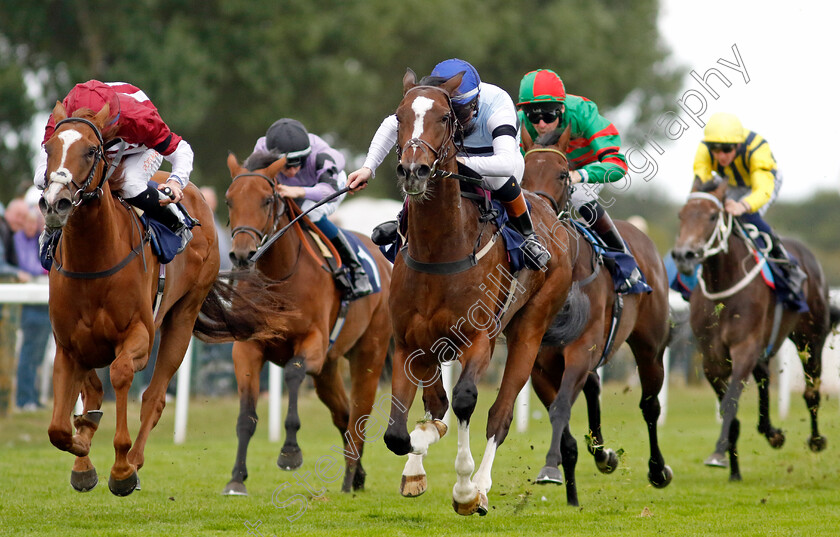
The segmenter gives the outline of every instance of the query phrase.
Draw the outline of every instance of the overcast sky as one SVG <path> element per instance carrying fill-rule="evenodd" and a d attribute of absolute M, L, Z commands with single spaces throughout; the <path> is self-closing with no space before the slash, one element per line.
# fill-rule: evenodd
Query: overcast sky
<path fill-rule="evenodd" d="M 812 196 L 819 189 L 838 189 L 840 185 L 840 164 L 837 127 L 840 123 L 840 76 L 837 65 L 840 39 L 837 23 L 840 18 L 840 4 L 832 2 L 804 1 L 799 2 L 716 0 L 689 2 L 682 0 L 662 0 L 660 28 L 676 59 L 706 81 L 708 89 L 689 75 L 670 109 L 675 113 L 660 118 L 664 126 L 671 125 L 674 141 L 670 141 L 661 128 L 653 131 L 649 140 L 636 147 L 625 144 L 624 150 L 631 162 L 634 191 L 639 177 L 651 177 L 648 187 L 665 192 L 673 200 L 684 200 L 691 186 L 693 156 L 702 137 L 702 126 L 712 113 L 723 111 L 737 114 L 746 128 L 756 131 L 768 141 L 785 179 L 779 200 L 793 201 Z M 729 86 L 715 73 L 709 69 L 716 69 L 729 82 Z M 648 162 L 655 159 L 656 172 Z M 717 93 L 717 99 L 709 93 L 709 89 Z M 697 123 L 688 110 L 695 112 Z"/>

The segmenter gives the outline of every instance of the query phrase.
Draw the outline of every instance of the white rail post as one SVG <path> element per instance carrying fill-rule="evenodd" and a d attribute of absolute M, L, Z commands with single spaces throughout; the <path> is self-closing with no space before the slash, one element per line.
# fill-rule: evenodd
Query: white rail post
<path fill-rule="evenodd" d="M 186 354 L 177 374 L 175 429 L 174 434 L 174 444 L 183 444 L 186 438 L 186 432 L 188 417 L 188 411 L 190 387 L 191 368 L 193 359 L 194 339 L 191 338 Z"/>
<path fill-rule="evenodd" d="M 268 433 L 270 442 L 279 442 L 281 438 L 282 397 L 282 369 L 276 364 L 269 362 L 269 400 L 268 423 Z"/>

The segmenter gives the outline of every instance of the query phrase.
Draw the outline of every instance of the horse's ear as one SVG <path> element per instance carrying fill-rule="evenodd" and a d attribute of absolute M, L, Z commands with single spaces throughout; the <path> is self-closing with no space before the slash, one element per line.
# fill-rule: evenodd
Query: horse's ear
<path fill-rule="evenodd" d="M 570 142 L 571 134 L 570 128 L 572 124 L 569 124 L 564 130 L 559 139 L 556 145 L 559 150 L 566 153 Z"/>
<path fill-rule="evenodd" d="M 416 86 L 416 74 L 412 69 L 408 68 L 407 69 L 403 79 L 403 83 L 404 95 L 410 90 Z"/>
<path fill-rule="evenodd" d="M 94 116 L 93 121 L 101 130 L 104 127 L 109 117 L 110 113 L 110 105 L 107 103 L 105 103 L 100 111 Z"/>
<path fill-rule="evenodd" d="M 691 189 L 691 192 L 696 192 L 701 190 L 703 182 L 699 176 L 695 175 Z"/>
<path fill-rule="evenodd" d="M 55 122 L 57 123 L 67 118 L 67 114 L 66 110 L 64 106 L 60 101 L 56 101 L 56 104 L 53 110 L 52 115 Z"/>
<path fill-rule="evenodd" d="M 461 83 L 463 77 L 466 71 L 462 71 L 452 77 L 441 84 L 441 88 L 445 90 L 450 96 L 454 95 Z"/>
<path fill-rule="evenodd" d="M 527 152 L 533 147 L 534 143 L 532 138 L 528 130 L 523 126 L 520 131 L 521 141 L 522 148 Z"/>
<path fill-rule="evenodd" d="M 227 159 L 227 165 L 230 171 L 232 177 L 236 176 L 241 168 L 241 166 L 237 158 L 233 152 L 229 152 Z"/>
<path fill-rule="evenodd" d="M 286 163 L 286 157 L 284 156 L 274 162 L 264 170 L 265 175 L 272 178 L 276 176 L 284 167 Z"/>

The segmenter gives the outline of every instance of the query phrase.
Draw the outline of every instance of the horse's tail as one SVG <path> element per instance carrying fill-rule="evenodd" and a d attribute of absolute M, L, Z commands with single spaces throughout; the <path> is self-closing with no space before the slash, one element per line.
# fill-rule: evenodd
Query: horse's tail
<path fill-rule="evenodd" d="M 571 287 L 565 303 L 552 322 L 542 340 L 541 345 L 556 346 L 566 345 L 579 337 L 588 322 L 590 314 L 590 300 L 580 289 L 578 282 L 574 282 Z"/>
<path fill-rule="evenodd" d="M 198 317 L 193 328 L 193 333 L 202 341 L 213 343 L 241 340 L 260 340 L 282 338 L 288 329 L 289 321 L 295 314 L 289 308 L 282 294 L 268 288 L 275 283 L 269 280 L 256 271 L 234 271 L 220 273 L 203 303 Z"/>

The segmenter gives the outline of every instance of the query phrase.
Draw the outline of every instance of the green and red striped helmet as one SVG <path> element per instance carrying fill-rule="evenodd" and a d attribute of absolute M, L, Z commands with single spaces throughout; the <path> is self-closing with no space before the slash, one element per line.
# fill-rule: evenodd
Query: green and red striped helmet
<path fill-rule="evenodd" d="M 520 83 L 518 106 L 534 103 L 543 103 L 547 102 L 562 103 L 565 101 L 566 93 L 564 85 L 558 74 L 549 69 L 539 69 L 527 73 L 522 79 Z"/>

